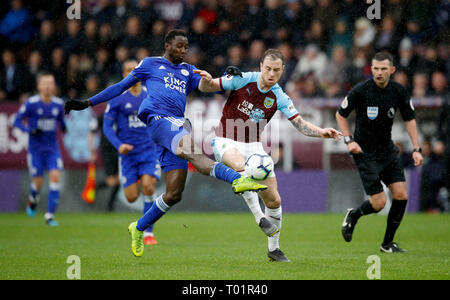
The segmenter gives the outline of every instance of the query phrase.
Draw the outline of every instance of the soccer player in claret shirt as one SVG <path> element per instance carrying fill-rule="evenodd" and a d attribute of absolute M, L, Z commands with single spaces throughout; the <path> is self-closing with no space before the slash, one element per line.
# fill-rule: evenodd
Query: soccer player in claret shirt
<path fill-rule="evenodd" d="M 111 100 L 108 104 L 105 111 L 103 125 L 103 131 L 105 135 L 119 153 L 119 178 L 123 188 L 126 199 L 131 203 L 137 200 L 140 195 L 138 180 L 141 182 L 144 204 L 144 214 L 151 207 L 154 201 L 154 196 L 156 183 L 160 178 L 161 170 L 156 151 L 156 146 L 148 136 L 146 125 L 138 119 L 137 114 L 140 105 L 147 95 L 146 89 L 139 82 L 119 96 Z M 153 224 L 144 231 L 144 244 L 149 245 L 158 244 L 153 233 Z M 138 65 L 137 61 L 130 60 L 123 63 L 123 77 L 126 77 Z M 114 127 L 117 128 L 115 132 Z"/>
<path fill-rule="evenodd" d="M 395 72 L 392 55 L 385 52 L 379 52 L 373 57 L 371 68 L 373 77 L 355 86 L 344 99 L 336 114 L 337 122 L 344 135 L 344 141 L 357 166 L 365 192 L 370 197 L 355 209 L 348 209 L 341 228 L 343 237 L 348 242 L 352 241 L 353 231 L 360 217 L 378 212 L 383 209 L 386 203 L 386 196 L 383 189 L 382 182 L 387 186 L 392 194 L 392 204 L 388 215 L 385 235 L 379 251 L 388 253 L 397 252 L 406 252 L 393 239 L 405 213 L 408 197 L 403 167 L 398 156 L 398 150 L 391 139 L 391 132 L 396 112 L 399 110 L 414 148 L 412 156 L 415 166 L 421 165 L 423 161 L 419 144 L 417 128 L 413 103 L 406 89 L 398 83 L 390 80 L 390 76 Z M 354 138 L 351 134 L 347 118 L 354 109 L 356 114 Z"/>
<path fill-rule="evenodd" d="M 37 78 L 37 87 L 39 94 L 31 97 L 21 106 L 14 122 L 14 126 L 29 134 L 29 138 L 27 158 L 29 171 L 32 177 L 32 182 L 30 188 L 29 200 L 26 209 L 27 213 L 30 217 L 34 217 L 37 205 L 39 201 L 40 197 L 39 193 L 42 187 L 44 171 L 49 171 L 49 187 L 47 211 L 45 215 L 46 223 L 50 226 L 58 226 L 58 222 L 54 219 L 54 214 L 57 208 L 60 196 L 60 179 L 63 166 L 57 138 L 57 127 L 59 126 L 64 133 L 66 130 L 66 125 L 64 119 L 64 104 L 63 100 L 54 96 L 54 92 L 56 87 L 54 75 L 47 73 L 40 73 Z M 23 122 L 26 118 L 28 122 L 28 127 Z"/>
<path fill-rule="evenodd" d="M 188 161 L 202 174 L 212 176 L 232 184 L 232 188 L 235 193 L 242 193 L 249 190 L 260 191 L 268 187 L 240 174 L 223 164 L 215 162 L 203 154 L 196 147 L 191 134 L 190 122 L 184 116 L 187 95 L 195 89 L 204 90 L 199 84 L 203 79 L 197 74 L 201 71 L 192 66 L 182 61 L 188 49 L 188 42 L 187 35 L 184 31 L 175 29 L 168 32 L 165 38 L 165 51 L 163 57 L 145 57 L 127 77 L 87 100 L 68 100 L 65 105 L 65 112 L 68 113 L 72 110 L 82 110 L 86 108 L 109 100 L 120 95 L 139 81 L 143 82 L 149 92 L 138 110 L 138 118 L 147 125 L 150 137 L 159 147 L 160 151 L 159 155 L 161 166 L 164 172 L 166 187 L 166 192 L 158 197 L 152 206 L 143 217 L 129 225 L 132 242 L 132 251 L 135 256 L 142 256 L 144 250 L 143 241 L 143 231 L 154 223 L 160 218 L 175 204 L 181 200 L 187 176 Z M 210 75 L 206 71 L 202 71 L 203 76 Z"/>
<path fill-rule="evenodd" d="M 231 90 L 223 110 L 219 126 L 215 130 L 216 136 L 212 141 L 212 145 L 216 159 L 235 170 L 245 174 L 245 160 L 253 154 L 267 155 L 260 141 L 260 136 L 265 126 L 279 109 L 284 115 L 299 132 L 307 136 L 339 139 L 341 133 L 332 128 L 320 128 L 302 119 L 288 95 L 284 93 L 281 87 L 277 84 L 284 70 L 284 59 L 282 53 L 276 49 L 269 49 L 264 54 L 260 63 L 260 72 L 241 73 L 239 69 L 233 67 L 227 71 L 228 75 L 211 80 L 206 72 L 199 72 L 203 77 L 200 87 L 204 84 L 203 89 L 208 91 Z M 269 189 L 258 192 L 265 205 L 265 213 L 263 213 L 259 204 L 258 193 L 250 191 L 242 194 L 254 217 L 258 225 L 268 237 L 268 256 L 271 261 L 289 262 L 289 260 L 280 249 L 279 241 L 282 219 L 281 199 L 277 189 L 277 181 L 273 171 L 267 180 L 262 181 Z"/>

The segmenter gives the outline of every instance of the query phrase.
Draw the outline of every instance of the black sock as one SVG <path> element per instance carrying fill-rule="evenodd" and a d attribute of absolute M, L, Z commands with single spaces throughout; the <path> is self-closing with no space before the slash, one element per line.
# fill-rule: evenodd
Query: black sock
<path fill-rule="evenodd" d="M 120 186 L 119 185 L 111 187 L 111 191 L 110 196 L 108 202 L 108 209 L 109 211 L 113 211 L 114 209 L 114 203 L 116 199 L 116 196 L 119 190 Z"/>
<path fill-rule="evenodd" d="M 393 199 L 391 207 L 388 215 L 387 222 L 387 226 L 385 235 L 383 243 L 383 245 L 386 245 L 393 241 L 396 231 L 400 224 L 406 209 L 407 201 L 408 200 L 399 200 Z"/>
<path fill-rule="evenodd" d="M 354 210 L 350 213 L 350 217 L 351 217 L 353 222 L 356 223 L 360 217 L 364 215 L 368 215 L 377 212 L 373 208 L 369 200 L 365 200 L 356 210 Z"/>

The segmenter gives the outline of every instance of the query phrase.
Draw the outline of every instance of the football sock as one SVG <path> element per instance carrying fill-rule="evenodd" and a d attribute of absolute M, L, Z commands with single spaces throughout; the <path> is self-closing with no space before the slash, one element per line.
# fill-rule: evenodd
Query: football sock
<path fill-rule="evenodd" d="M 268 249 L 269 251 L 273 251 L 280 247 L 279 246 L 279 240 L 282 222 L 282 210 L 281 205 L 279 208 L 271 209 L 266 207 L 265 210 L 265 214 L 266 218 L 276 226 L 278 227 L 279 231 L 278 233 L 271 237 L 268 237 Z"/>
<path fill-rule="evenodd" d="M 110 188 L 110 195 L 109 197 L 107 206 L 109 211 L 113 211 L 114 209 L 114 205 L 116 198 L 118 192 L 120 188 L 120 185 L 118 185 Z"/>
<path fill-rule="evenodd" d="M 170 208 L 170 206 L 169 206 L 164 202 L 163 197 L 164 193 L 155 200 L 153 204 L 147 212 L 138 220 L 136 228 L 140 231 L 143 231 L 162 217 Z"/>
<path fill-rule="evenodd" d="M 29 201 L 32 205 L 36 205 L 39 201 L 39 192 L 40 192 L 36 187 L 34 183 L 31 183 L 30 188 Z"/>
<path fill-rule="evenodd" d="M 221 163 L 217 162 L 215 162 L 210 172 L 210 176 L 220 179 L 231 184 L 234 180 L 238 179 L 242 176 L 239 173 Z"/>
<path fill-rule="evenodd" d="M 50 182 L 49 186 L 48 203 L 47 212 L 53 215 L 56 210 L 58 205 L 60 194 L 60 183 Z"/>
<path fill-rule="evenodd" d="M 378 212 L 374 210 L 369 200 L 367 200 L 363 202 L 360 207 L 350 213 L 350 217 L 352 218 L 352 221 L 356 223 L 360 217 L 364 215 L 367 215 Z"/>
<path fill-rule="evenodd" d="M 400 224 L 405 212 L 407 203 L 407 200 L 398 200 L 394 199 L 393 198 L 391 207 L 388 214 L 387 222 L 387 226 L 383 243 L 383 245 L 385 245 L 393 241 L 394 236 Z"/>
<path fill-rule="evenodd" d="M 154 195 L 143 195 L 144 205 L 143 214 L 144 214 L 150 209 L 154 202 Z M 153 232 L 153 225 L 152 223 L 145 231 L 146 232 Z"/>
<path fill-rule="evenodd" d="M 257 193 L 252 191 L 246 191 L 242 195 L 247 205 L 254 216 L 255 218 L 256 223 L 259 224 L 260 220 L 264 217 L 264 213 L 263 213 L 259 202 L 259 198 Z"/>

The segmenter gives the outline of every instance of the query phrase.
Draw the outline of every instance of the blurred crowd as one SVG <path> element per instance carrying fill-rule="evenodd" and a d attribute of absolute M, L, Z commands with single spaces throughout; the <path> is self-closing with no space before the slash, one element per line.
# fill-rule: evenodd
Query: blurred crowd
<path fill-rule="evenodd" d="M 120 79 L 121 63 L 131 57 L 140 60 L 145 57 L 162 55 L 164 48 L 164 35 L 170 28 L 183 28 L 189 33 L 190 50 L 185 61 L 208 71 L 214 76 L 220 76 L 227 65 L 235 65 L 245 71 L 258 70 L 260 57 L 266 48 L 277 47 L 283 52 L 286 62 L 285 72 L 280 83 L 292 97 L 342 97 L 352 86 L 370 76 L 370 58 L 376 51 L 388 50 L 395 56 L 397 69 L 394 79 L 408 88 L 415 98 L 447 94 L 449 77 L 449 37 L 448 18 L 449 2 L 445 0 L 382 0 L 380 19 L 369 20 L 366 15 L 370 5 L 358 0 L 237 0 L 82 0 L 79 19 L 68 19 L 68 12 L 78 12 L 71 5 L 77 1 L 50 1 L 10 0 L 0 6 L 0 41 L 2 57 L 0 71 L 0 101 L 24 101 L 33 90 L 36 74 L 42 70 L 49 70 L 56 75 L 60 96 L 72 98 L 87 98 Z"/>

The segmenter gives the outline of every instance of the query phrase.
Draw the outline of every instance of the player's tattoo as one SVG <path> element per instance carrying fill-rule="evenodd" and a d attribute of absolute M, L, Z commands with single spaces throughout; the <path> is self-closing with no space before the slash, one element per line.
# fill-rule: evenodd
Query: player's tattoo
<path fill-rule="evenodd" d="M 296 129 L 303 134 L 307 136 L 314 137 L 321 137 L 319 130 L 317 127 L 309 123 L 304 121 L 301 117 L 297 118 L 296 118 L 293 120 L 291 122 Z"/>

